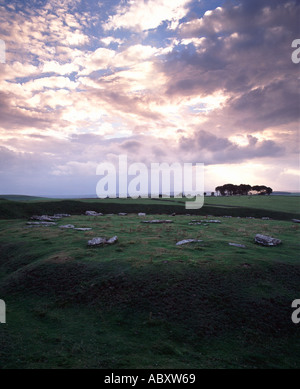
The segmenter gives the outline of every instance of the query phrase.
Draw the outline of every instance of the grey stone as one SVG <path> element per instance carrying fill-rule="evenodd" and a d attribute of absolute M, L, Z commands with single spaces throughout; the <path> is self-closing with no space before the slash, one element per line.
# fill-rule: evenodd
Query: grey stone
<path fill-rule="evenodd" d="M 141 223 L 157 224 L 168 223 L 173 223 L 173 221 L 171 220 L 158 220 L 154 219 L 156 220 L 141 221 Z"/>
<path fill-rule="evenodd" d="M 300 223 L 300 220 L 298 219 L 292 219 L 292 221 L 296 223 Z"/>
<path fill-rule="evenodd" d="M 228 244 L 231 246 L 233 246 L 241 248 L 246 248 L 246 246 L 242 244 L 230 243 Z"/>
<path fill-rule="evenodd" d="M 74 225 L 70 224 L 66 225 L 59 226 L 59 228 L 64 229 L 73 229 L 76 227 Z"/>
<path fill-rule="evenodd" d="M 262 217 L 262 220 L 270 220 L 270 218 L 268 217 Z"/>
<path fill-rule="evenodd" d="M 97 237 L 92 239 L 88 241 L 88 246 L 102 246 L 107 244 L 110 245 L 116 243 L 118 241 L 118 237 L 117 236 L 111 237 L 113 238 L 108 239 L 104 237 Z"/>
<path fill-rule="evenodd" d="M 43 227 L 54 226 L 58 224 L 54 222 L 53 222 L 39 221 L 41 222 L 28 222 L 25 224 L 32 226 L 45 226 Z"/>
<path fill-rule="evenodd" d="M 93 229 L 91 228 L 74 228 L 74 230 L 81 231 L 88 231 Z"/>
<path fill-rule="evenodd" d="M 267 246 L 276 246 L 282 243 L 280 239 L 275 238 L 268 236 L 260 234 L 256 234 L 255 238 L 255 242 L 262 245 Z"/>
<path fill-rule="evenodd" d="M 138 213 L 138 216 L 146 216 L 146 213 Z"/>
<path fill-rule="evenodd" d="M 221 223 L 221 221 L 219 220 L 208 220 L 204 219 L 206 220 L 193 220 L 188 224 L 196 224 L 211 223 Z"/>
<path fill-rule="evenodd" d="M 104 245 L 106 242 L 107 241 L 106 238 L 98 237 L 96 237 L 88 241 L 88 246 L 95 246 Z"/>
<path fill-rule="evenodd" d="M 47 215 L 43 215 L 39 216 L 35 215 L 31 217 L 31 220 L 35 220 L 48 222 L 52 222 L 53 220 L 53 218 Z"/>
<path fill-rule="evenodd" d="M 180 241 L 176 243 L 177 246 L 189 243 L 198 242 L 202 242 L 202 240 L 190 239 L 186 239 L 181 241 Z"/>
<path fill-rule="evenodd" d="M 107 244 L 113 244 L 117 242 L 118 241 L 118 237 L 116 236 L 115 236 L 111 238 L 106 241 Z"/>
<path fill-rule="evenodd" d="M 118 213 L 119 216 L 126 216 L 128 214 L 126 213 Z"/>
<path fill-rule="evenodd" d="M 95 211 L 87 211 L 86 210 L 85 215 L 90 216 L 103 216 L 103 213 L 98 213 Z"/>

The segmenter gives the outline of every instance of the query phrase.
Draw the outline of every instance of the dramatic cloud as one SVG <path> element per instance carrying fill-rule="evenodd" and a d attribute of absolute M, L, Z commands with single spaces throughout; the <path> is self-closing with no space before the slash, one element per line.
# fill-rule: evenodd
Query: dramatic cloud
<path fill-rule="evenodd" d="M 96 165 L 105 160 L 115 162 L 120 154 L 126 154 L 130 162 L 195 162 L 206 164 L 206 190 L 212 190 L 225 180 L 238 184 L 243 180 L 255 185 L 259 181 L 279 190 L 299 190 L 298 168 L 299 122 L 299 65 L 291 60 L 293 40 L 300 37 L 299 25 L 300 5 L 297 1 L 265 0 L 215 1 L 177 0 L 118 0 L 98 2 L 77 0 L 9 1 L 0 0 L 0 37 L 6 44 L 6 63 L 0 63 L 0 183 L 0 192 L 22 192 L 37 194 L 81 194 L 84 182 L 84 193 L 96 193 Z"/>

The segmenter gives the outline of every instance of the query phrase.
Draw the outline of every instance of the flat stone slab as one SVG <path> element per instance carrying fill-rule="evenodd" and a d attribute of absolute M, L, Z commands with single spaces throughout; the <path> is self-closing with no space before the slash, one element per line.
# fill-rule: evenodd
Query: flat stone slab
<path fill-rule="evenodd" d="M 146 216 L 146 213 L 140 213 L 142 212 L 138 213 L 138 216 Z"/>
<path fill-rule="evenodd" d="M 187 239 L 180 241 L 176 243 L 176 246 L 178 246 L 190 243 L 198 242 L 202 242 L 202 240 L 190 239 Z"/>
<path fill-rule="evenodd" d="M 73 229 L 76 227 L 74 225 L 70 224 L 66 225 L 59 226 L 59 228 L 64 229 Z"/>
<path fill-rule="evenodd" d="M 300 219 L 292 219 L 292 221 L 296 223 L 300 223 Z"/>
<path fill-rule="evenodd" d="M 227 243 L 231 246 L 242 248 L 246 248 L 246 246 L 242 244 L 232 243 Z"/>
<path fill-rule="evenodd" d="M 88 246 L 102 246 L 107 244 L 110 245 L 115 243 L 118 241 L 118 237 L 117 236 L 111 237 L 113 238 L 108 239 L 104 237 L 96 237 L 88 241 Z"/>
<path fill-rule="evenodd" d="M 95 211 L 87 211 L 86 210 L 85 215 L 90 216 L 103 216 L 103 213 L 98 213 Z"/>
<path fill-rule="evenodd" d="M 220 220 L 216 220 L 210 219 L 212 220 L 208 220 L 204 219 L 206 220 L 193 220 L 188 224 L 196 224 L 211 223 L 221 223 L 221 221 Z"/>
<path fill-rule="evenodd" d="M 81 231 L 88 231 L 93 229 L 91 228 L 74 228 L 74 230 Z"/>
<path fill-rule="evenodd" d="M 31 217 L 31 220 L 36 220 L 40 221 L 51 222 L 53 221 L 53 217 L 47 215 L 43 215 L 39 216 L 35 215 Z"/>
<path fill-rule="evenodd" d="M 32 226 L 45 226 L 43 227 L 54 226 L 58 224 L 54 222 L 53 222 L 39 221 L 41 222 L 28 222 L 25 224 Z"/>
<path fill-rule="evenodd" d="M 171 220 L 150 220 L 146 221 L 144 220 L 140 222 L 143 223 L 156 224 L 169 223 L 173 223 L 173 221 Z"/>
<path fill-rule="evenodd" d="M 54 214 L 53 216 L 45 215 L 37 216 L 39 215 L 33 215 L 31 218 L 31 220 L 35 220 L 42 221 L 51 222 L 55 220 L 60 219 L 64 217 L 69 217 L 72 215 L 68 214 Z"/>
<path fill-rule="evenodd" d="M 255 242 L 262 245 L 267 246 L 276 246 L 282 243 L 280 239 L 275 238 L 268 236 L 260 234 L 256 234 L 255 238 Z"/>
<path fill-rule="evenodd" d="M 106 241 L 106 244 L 113 244 L 117 242 L 118 241 L 118 237 L 117 236 L 113 236 L 115 237 L 112 237 Z"/>
<path fill-rule="evenodd" d="M 118 213 L 119 216 L 126 216 L 128 214 L 126 213 Z"/>

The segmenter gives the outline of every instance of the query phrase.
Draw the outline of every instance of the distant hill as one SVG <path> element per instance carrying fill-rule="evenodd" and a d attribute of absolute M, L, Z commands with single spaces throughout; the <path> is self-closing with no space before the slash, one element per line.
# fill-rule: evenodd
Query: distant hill
<path fill-rule="evenodd" d="M 271 195 L 289 196 L 300 196 L 300 192 L 295 192 L 279 191 L 274 191 Z"/>
<path fill-rule="evenodd" d="M 0 200 L 3 199 L 1 200 L 19 201 L 32 201 L 45 200 L 45 198 L 41 197 L 34 196 L 20 195 L 13 195 L 7 194 L 9 195 L 0 195 Z"/>

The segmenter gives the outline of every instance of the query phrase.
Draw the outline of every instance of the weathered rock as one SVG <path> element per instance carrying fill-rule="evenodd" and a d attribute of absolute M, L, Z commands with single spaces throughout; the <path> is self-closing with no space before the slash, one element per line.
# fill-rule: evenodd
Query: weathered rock
<path fill-rule="evenodd" d="M 188 224 L 195 224 L 210 223 L 221 223 L 221 221 L 219 220 L 208 220 L 204 219 L 206 220 L 193 220 Z"/>
<path fill-rule="evenodd" d="M 296 223 L 300 223 L 300 219 L 292 219 L 292 221 Z"/>
<path fill-rule="evenodd" d="M 66 225 L 59 226 L 59 228 L 64 229 L 73 229 L 76 227 L 74 225 L 70 224 Z"/>
<path fill-rule="evenodd" d="M 31 220 L 35 220 L 42 221 L 50 222 L 55 220 L 60 219 L 64 217 L 69 217 L 72 215 L 68 214 L 54 214 L 53 216 L 45 215 L 40 215 L 42 216 L 37 215 L 33 215 L 31 218 Z"/>
<path fill-rule="evenodd" d="M 54 222 L 53 222 L 39 221 L 41 222 L 28 222 L 25 224 L 32 226 L 45 226 L 43 227 L 54 226 L 58 224 Z"/>
<path fill-rule="evenodd" d="M 118 213 L 119 216 L 126 216 L 128 214 L 126 213 Z"/>
<path fill-rule="evenodd" d="M 142 223 L 158 224 L 167 223 L 173 223 L 173 221 L 171 220 L 158 220 L 154 219 L 156 220 L 151 220 L 146 221 L 144 220 L 140 222 Z"/>
<path fill-rule="evenodd" d="M 246 246 L 242 244 L 231 243 L 227 243 L 231 246 L 233 246 L 241 248 L 246 248 Z"/>
<path fill-rule="evenodd" d="M 268 236 L 260 234 L 256 234 L 255 238 L 255 242 L 262 245 L 267 246 L 276 246 L 282 243 L 280 239 L 275 238 Z"/>
<path fill-rule="evenodd" d="M 95 211 L 87 211 L 86 210 L 85 215 L 90 216 L 103 216 L 103 213 L 98 213 Z"/>
<path fill-rule="evenodd" d="M 146 216 L 146 213 L 140 213 L 142 212 L 138 213 L 138 216 Z"/>
<path fill-rule="evenodd" d="M 81 231 L 88 231 L 93 229 L 91 228 L 74 228 L 74 230 Z"/>
<path fill-rule="evenodd" d="M 88 246 L 100 246 L 107 245 L 105 244 L 111 245 L 117 242 L 119 237 L 115 236 L 109 239 L 108 239 L 104 237 L 97 237 L 92 239 L 88 241 Z"/>
<path fill-rule="evenodd" d="M 31 220 L 35 220 L 48 222 L 52 222 L 53 220 L 53 218 L 47 215 L 43 215 L 39 216 L 37 215 L 35 215 L 31 217 Z"/>
<path fill-rule="evenodd" d="M 115 236 L 111 238 L 106 241 L 107 244 L 113 244 L 117 242 L 118 241 L 118 237 L 116 236 Z"/>
<path fill-rule="evenodd" d="M 99 237 L 95 237 L 97 238 L 94 238 L 88 241 L 88 246 L 95 246 L 104 245 L 106 242 L 107 241 L 106 238 Z"/>
<path fill-rule="evenodd" d="M 202 242 L 202 240 L 190 239 L 187 239 L 180 241 L 176 243 L 176 246 L 178 246 L 189 243 L 198 242 Z"/>
<path fill-rule="evenodd" d="M 262 217 L 262 220 L 270 220 L 270 218 L 268 217 Z"/>

